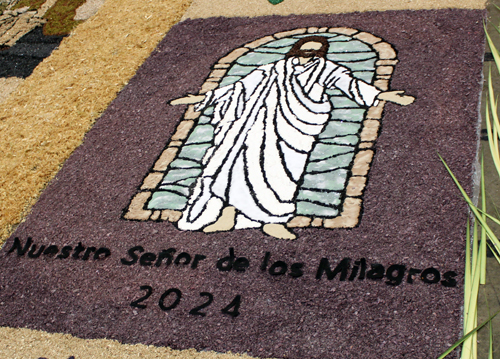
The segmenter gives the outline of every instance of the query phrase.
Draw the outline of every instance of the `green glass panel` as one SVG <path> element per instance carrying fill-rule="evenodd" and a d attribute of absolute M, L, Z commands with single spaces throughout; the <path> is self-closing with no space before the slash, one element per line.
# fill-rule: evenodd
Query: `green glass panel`
<path fill-rule="evenodd" d="M 322 161 L 314 162 L 309 163 L 307 167 L 306 172 L 325 172 L 333 170 L 340 168 L 347 168 L 350 164 L 354 156 L 354 152 L 342 155 L 336 156 Z"/>
<path fill-rule="evenodd" d="M 316 161 L 325 159 L 334 156 L 347 153 L 354 151 L 354 147 L 340 146 L 332 145 L 320 143 L 317 143 L 314 148 L 310 156 L 309 161 Z"/>
<path fill-rule="evenodd" d="M 329 121 L 323 131 L 319 136 L 320 139 L 325 138 L 333 138 L 339 136 L 349 135 L 358 133 L 361 126 L 361 124 L 349 122 Z"/>
<path fill-rule="evenodd" d="M 359 109 L 336 109 L 332 110 L 330 119 L 333 120 L 348 121 L 355 122 L 360 122 L 363 120 L 366 109 L 362 108 L 357 108 Z"/>
<path fill-rule="evenodd" d="M 250 52 L 245 55 L 237 59 L 236 61 L 238 64 L 245 65 L 259 66 L 262 65 L 276 62 L 284 58 L 284 55 L 280 54 L 268 53 Z"/>
<path fill-rule="evenodd" d="M 322 139 L 321 142 L 331 144 L 336 144 L 353 146 L 357 145 L 359 141 L 359 137 L 354 135 L 350 135 L 348 136 L 344 136 L 326 139 Z"/>
<path fill-rule="evenodd" d="M 179 159 L 175 159 L 170 165 L 171 168 L 200 168 L 201 166 L 198 162 L 187 160 Z"/>
<path fill-rule="evenodd" d="M 195 177 L 199 176 L 202 173 L 201 169 L 170 169 L 164 178 L 162 182 L 162 186 L 164 184 L 172 184 L 178 181 L 184 180 L 188 178 Z"/>
<path fill-rule="evenodd" d="M 328 52 L 332 53 L 336 53 L 357 52 L 371 52 L 372 50 L 369 46 L 360 41 L 356 40 L 340 42 L 331 43 L 330 46 L 331 51 Z"/>
<path fill-rule="evenodd" d="M 190 159 L 200 162 L 208 148 L 209 148 L 213 145 L 209 144 L 198 144 L 196 145 L 184 145 L 179 155 L 179 157 L 186 159 Z"/>
<path fill-rule="evenodd" d="M 376 55 L 372 52 L 362 52 L 340 53 L 329 53 L 335 49 L 330 47 L 329 52 L 326 56 L 328 60 L 330 60 L 334 62 L 357 61 L 371 59 L 376 59 Z"/>
<path fill-rule="evenodd" d="M 264 47 L 260 47 L 253 50 L 256 52 L 267 53 L 284 54 L 288 53 L 292 47 L 293 46 L 284 46 L 286 47 L 281 47 L 277 48 L 271 47 L 268 48 Z"/>
<path fill-rule="evenodd" d="M 227 76 L 223 78 L 219 85 L 219 87 L 223 87 L 227 85 L 230 85 L 234 83 L 242 78 L 241 76 Z"/>
<path fill-rule="evenodd" d="M 330 96 L 330 101 L 332 104 L 334 109 L 335 108 L 356 108 L 360 106 L 354 101 L 345 96 Z"/>
<path fill-rule="evenodd" d="M 243 66 L 236 64 L 234 64 L 228 72 L 227 75 L 232 76 L 245 76 L 251 72 L 255 69 L 255 66 Z"/>
<path fill-rule="evenodd" d="M 373 72 L 369 72 L 357 71 L 352 73 L 354 77 L 355 77 L 364 81 L 369 84 L 371 83 L 373 78 L 374 74 Z"/>
<path fill-rule="evenodd" d="M 194 129 L 192 133 L 190 135 L 186 143 L 186 144 L 203 143 L 211 142 L 213 138 L 214 133 L 214 129 L 212 125 L 197 125 Z"/>
<path fill-rule="evenodd" d="M 213 117 L 210 117 L 202 115 L 198 120 L 198 124 L 207 124 L 211 122 L 212 118 Z"/>
<path fill-rule="evenodd" d="M 186 197 L 177 194 L 172 192 L 164 191 L 156 191 L 153 195 L 150 201 L 147 206 L 148 209 L 155 209 L 159 210 L 164 209 L 178 210 L 182 210 L 185 208 L 187 201 L 188 201 Z"/>
<path fill-rule="evenodd" d="M 203 111 L 203 115 L 208 116 L 212 115 L 214 111 L 214 106 L 210 106 L 208 107 Z"/>
<path fill-rule="evenodd" d="M 321 217 L 334 217 L 338 215 L 338 210 L 334 208 L 330 207 L 323 206 L 313 203 L 308 202 L 298 201 L 296 207 L 296 213 L 299 215 L 311 215 Z"/>
<path fill-rule="evenodd" d="M 264 47 L 274 47 L 274 48 L 287 46 L 291 46 L 297 42 L 297 39 L 295 38 L 285 38 L 278 40 L 267 43 L 261 46 Z"/>
<path fill-rule="evenodd" d="M 344 169 L 338 169 L 330 172 L 315 174 L 305 174 L 303 183 L 301 187 L 308 189 L 317 189 L 335 191 L 340 191 L 344 190 L 348 170 Z"/>
<path fill-rule="evenodd" d="M 300 190 L 297 197 L 298 200 L 305 200 L 322 203 L 326 205 L 335 206 L 339 205 L 341 202 L 340 198 L 341 196 L 341 192 L 328 192 L 322 191 L 304 190 Z"/>
<path fill-rule="evenodd" d="M 189 187 L 196 182 L 196 178 L 188 178 L 188 179 L 177 181 L 176 184 L 187 187 Z"/>
<path fill-rule="evenodd" d="M 352 62 L 340 62 L 338 63 L 339 65 L 344 66 L 348 68 L 352 71 L 375 71 L 375 63 L 376 59 L 374 58 L 375 59 L 370 59 L 362 61 Z"/>
<path fill-rule="evenodd" d="M 330 41 L 330 46 L 334 45 L 332 43 L 332 42 L 336 42 L 351 41 L 353 40 L 353 38 L 349 36 L 343 35 L 335 35 L 337 36 L 328 39 L 329 43 Z M 336 34 L 331 34 L 334 35 Z"/>
<path fill-rule="evenodd" d="M 190 189 L 187 187 L 176 185 L 163 185 L 159 187 L 159 190 L 165 190 L 173 192 L 184 196 L 187 197 L 190 195 Z"/>
<path fill-rule="evenodd" d="M 345 96 L 345 95 L 341 90 L 337 89 L 329 89 L 325 90 L 325 93 L 330 96 Z"/>

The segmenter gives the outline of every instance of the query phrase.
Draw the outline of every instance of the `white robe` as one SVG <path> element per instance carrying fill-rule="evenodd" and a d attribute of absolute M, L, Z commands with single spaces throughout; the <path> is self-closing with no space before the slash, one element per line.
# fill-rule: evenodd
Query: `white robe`
<path fill-rule="evenodd" d="M 323 58 L 315 58 L 301 66 L 297 57 L 258 67 L 245 77 L 233 84 L 208 92 L 204 101 L 197 106 L 198 112 L 208 106 L 215 105 L 212 123 L 215 127 L 214 144 L 206 153 L 202 161 L 204 167 L 178 225 L 181 230 L 198 230 L 216 221 L 224 207 L 228 205 L 234 206 L 240 214 L 236 228 L 256 227 L 263 223 L 286 223 L 292 216 L 295 210 L 295 199 L 298 190 L 297 185 L 304 172 L 308 156 L 312 149 L 316 138 L 323 130 L 329 118 L 332 106 L 324 90 L 338 88 L 361 106 L 373 106 L 380 91 L 371 85 L 352 77 L 349 70 Z"/>

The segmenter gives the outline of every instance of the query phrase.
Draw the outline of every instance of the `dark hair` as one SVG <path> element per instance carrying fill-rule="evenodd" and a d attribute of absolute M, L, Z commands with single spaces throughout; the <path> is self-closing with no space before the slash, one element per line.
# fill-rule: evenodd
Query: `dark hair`
<path fill-rule="evenodd" d="M 325 57 L 328 51 L 329 45 L 327 38 L 323 36 L 309 36 L 300 39 L 296 42 L 287 54 L 285 58 L 293 57 L 297 56 L 301 56 L 302 52 L 303 51 L 299 49 L 306 43 L 311 42 L 317 42 L 323 44 L 319 50 L 312 50 L 314 56 L 321 57 Z"/>

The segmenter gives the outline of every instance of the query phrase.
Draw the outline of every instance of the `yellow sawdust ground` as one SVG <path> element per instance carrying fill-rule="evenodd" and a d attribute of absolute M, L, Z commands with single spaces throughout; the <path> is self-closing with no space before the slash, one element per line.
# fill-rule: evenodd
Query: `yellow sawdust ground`
<path fill-rule="evenodd" d="M 140 344 L 134 345 L 125 345 L 113 340 L 104 339 L 94 340 L 86 340 L 77 338 L 67 334 L 52 334 L 41 331 L 26 329 L 0 328 L 0 353 L 2 358 L 17 359 L 35 358 L 66 359 L 72 356 L 79 358 L 106 359 L 195 359 L 251 359 L 251 356 L 228 353 L 224 354 L 216 353 L 211 351 L 199 352 L 193 349 L 183 350 L 174 350 L 169 348 L 149 346 Z"/>
<path fill-rule="evenodd" d="M 71 36 L 63 40 L 58 50 L 40 64 L 33 73 L 0 107 L 0 246 L 33 204 L 49 180 L 53 178 L 62 164 L 80 143 L 98 116 L 102 113 L 148 56 L 172 25 L 178 22 L 192 0 L 107 0 L 96 15 L 75 29 Z"/>
<path fill-rule="evenodd" d="M 242 16 L 253 17 L 274 14 L 279 15 L 302 14 L 346 13 L 350 12 L 361 11 L 412 10 L 453 8 L 472 9 L 485 9 L 487 0 L 351 0 L 347 1 L 343 0 L 284 0 L 281 4 L 273 5 L 267 0 L 193 0 L 193 4 L 184 15 L 183 19 L 205 18 L 215 16 L 224 16 L 229 17 Z"/>

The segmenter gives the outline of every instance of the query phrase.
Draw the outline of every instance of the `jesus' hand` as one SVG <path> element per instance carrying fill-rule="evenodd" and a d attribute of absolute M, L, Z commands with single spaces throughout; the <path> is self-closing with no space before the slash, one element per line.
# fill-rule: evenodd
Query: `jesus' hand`
<path fill-rule="evenodd" d="M 387 92 L 382 92 L 376 97 L 380 100 L 383 100 L 395 103 L 401 105 L 405 106 L 410 104 L 414 102 L 415 98 L 413 96 L 405 95 L 404 96 L 404 91 L 385 91 Z"/>
<path fill-rule="evenodd" d="M 193 104 L 198 103 L 203 101 L 205 99 L 205 95 L 195 95 L 189 94 L 185 97 L 183 97 L 170 101 L 171 106 L 172 105 L 191 104 Z"/>

